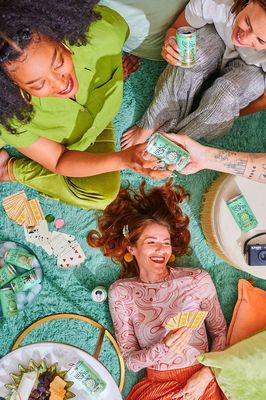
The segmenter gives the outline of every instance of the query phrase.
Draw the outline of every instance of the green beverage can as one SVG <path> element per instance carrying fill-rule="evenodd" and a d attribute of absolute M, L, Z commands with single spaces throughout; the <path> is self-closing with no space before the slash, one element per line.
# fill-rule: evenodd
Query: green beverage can
<path fill-rule="evenodd" d="M 22 269 L 31 270 L 32 268 L 31 263 L 32 265 L 33 256 L 25 251 L 21 250 L 13 249 L 9 249 L 5 254 L 4 259 L 6 263 L 9 263 L 15 266 L 22 268 Z"/>
<path fill-rule="evenodd" d="M 102 286 L 98 286 L 94 288 L 91 293 L 91 297 L 94 302 L 100 303 L 104 302 L 107 298 L 108 294 L 106 288 Z"/>
<path fill-rule="evenodd" d="M 16 301 L 16 297 L 15 294 L 11 288 L 2 288 L 4 289 L 0 289 L 0 301 L 3 314 L 4 317 L 7 317 L 16 315 L 18 312 Z"/>
<path fill-rule="evenodd" d="M 22 292 L 26 291 L 30 289 L 34 286 L 39 283 L 41 283 L 41 276 L 37 271 L 37 270 L 32 269 L 31 271 L 27 271 L 27 272 L 17 277 L 10 283 L 12 288 L 16 293 L 18 292 Z"/>
<path fill-rule="evenodd" d="M 186 166 L 190 159 L 189 153 L 182 148 L 176 144 L 169 140 L 164 136 L 159 133 L 154 133 L 151 137 L 148 142 L 146 149 L 146 151 L 153 155 L 163 162 L 168 165 L 172 164 L 176 164 L 176 171 L 180 171 Z"/>
<path fill-rule="evenodd" d="M 256 227 L 258 223 L 258 222 L 255 216 L 246 200 L 242 194 L 240 194 L 226 202 L 227 205 L 232 215 L 235 220 L 241 231 L 246 232 Z"/>
<path fill-rule="evenodd" d="M 0 288 L 2 287 L 16 277 L 17 273 L 15 269 L 12 265 L 8 264 L 6 264 L 1 268 L 0 269 Z"/>
<path fill-rule="evenodd" d="M 181 64 L 180 66 L 184 68 L 190 68 L 194 66 L 197 62 L 197 58 L 196 37 L 196 29 L 195 29 L 191 27 L 179 27 L 181 28 L 177 29 L 176 38 L 177 45 L 179 49 L 179 53 L 181 57 L 181 61 L 180 59 Z"/>
<path fill-rule="evenodd" d="M 94 395 L 102 392 L 106 388 L 106 384 L 94 370 L 88 364 L 83 361 L 78 361 L 67 373 L 68 379 L 72 381 L 82 388 L 90 395 Z"/>

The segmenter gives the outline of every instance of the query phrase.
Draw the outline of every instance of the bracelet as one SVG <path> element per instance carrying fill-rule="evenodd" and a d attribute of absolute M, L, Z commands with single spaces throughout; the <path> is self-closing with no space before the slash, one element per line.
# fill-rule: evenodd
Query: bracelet
<path fill-rule="evenodd" d="M 16 181 L 16 180 L 12 171 L 11 170 L 11 162 L 13 166 L 13 160 L 17 159 L 14 157 L 10 157 L 7 163 L 7 170 L 8 176 L 11 182 L 12 181 Z"/>

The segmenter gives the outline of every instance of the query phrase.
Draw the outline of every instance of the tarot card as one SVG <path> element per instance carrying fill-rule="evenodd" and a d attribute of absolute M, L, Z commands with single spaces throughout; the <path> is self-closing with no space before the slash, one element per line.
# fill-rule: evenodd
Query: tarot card
<path fill-rule="evenodd" d="M 187 327 L 191 328 L 191 324 L 192 325 L 195 318 L 198 312 L 199 311 L 189 311 L 189 316 L 188 320 Z"/>
<path fill-rule="evenodd" d="M 207 316 L 208 312 L 206 311 L 198 311 L 193 321 L 192 322 L 190 327 L 194 330 L 196 330 L 200 328 L 204 321 Z"/>
<path fill-rule="evenodd" d="M 169 330 L 174 330 L 179 328 L 179 322 L 181 314 L 180 311 L 176 316 L 172 317 L 167 323 L 165 327 Z"/>
<path fill-rule="evenodd" d="M 24 224 L 27 227 L 34 227 L 38 225 L 36 220 L 34 216 L 34 214 L 28 201 L 25 201 L 24 206 L 25 219 Z"/>
<path fill-rule="evenodd" d="M 183 313 L 182 311 L 179 321 L 179 328 L 188 326 L 189 316 L 190 311 L 184 311 Z"/>
<path fill-rule="evenodd" d="M 171 330 L 177 329 L 176 327 L 176 323 L 174 322 L 174 318 L 171 318 L 167 323 L 165 326 L 166 329 Z"/>
<path fill-rule="evenodd" d="M 45 220 L 45 218 L 42 210 L 38 199 L 32 199 L 27 203 L 29 203 L 31 210 L 36 221 L 36 224 L 39 225 L 42 220 Z"/>

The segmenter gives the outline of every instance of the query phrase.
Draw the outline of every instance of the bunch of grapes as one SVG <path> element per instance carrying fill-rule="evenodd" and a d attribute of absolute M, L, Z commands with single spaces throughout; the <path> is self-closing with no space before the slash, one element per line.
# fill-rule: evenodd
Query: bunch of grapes
<path fill-rule="evenodd" d="M 36 388 L 32 391 L 30 395 L 29 400 L 49 400 L 50 394 L 50 384 L 53 380 L 55 376 L 55 374 L 53 374 L 49 371 L 47 371 L 42 374 L 39 375 L 38 380 L 38 384 Z"/>

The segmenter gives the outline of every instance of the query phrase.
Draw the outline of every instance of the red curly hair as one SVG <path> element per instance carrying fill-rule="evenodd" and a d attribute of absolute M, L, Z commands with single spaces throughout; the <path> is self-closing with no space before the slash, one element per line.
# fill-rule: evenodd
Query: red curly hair
<path fill-rule="evenodd" d="M 173 185 L 172 180 L 168 180 L 165 185 L 145 190 L 146 183 L 143 181 L 140 186 L 138 193 L 129 187 L 121 189 L 117 197 L 103 212 L 98 221 L 98 227 L 99 231 L 93 230 L 88 233 L 87 240 L 89 245 L 96 248 L 100 248 L 105 256 L 111 257 L 122 265 L 120 278 L 128 275 L 135 276 L 139 274 L 139 270 L 135 258 L 130 262 L 124 261 L 124 256 L 127 251 L 128 244 L 134 245 L 138 240 L 145 226 L 151 223 L 158 223 L 168 227 L 170 235 L 173 254 L 180 256 L 186 254 L 190 241 L 190 233 L 188 228 L 189 220 L 188 216 L 184 215 L 179 205 L 185 198 L 187 194 L 181 186 Z M 124 235 L 123 230 L 126 225 L 128 228 L 128 234 Z"/>

